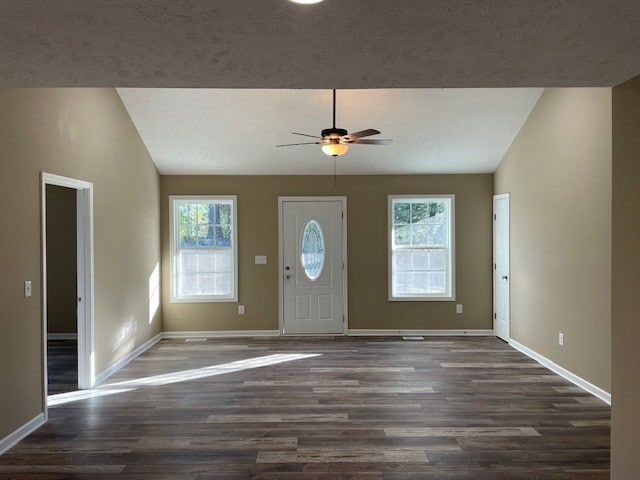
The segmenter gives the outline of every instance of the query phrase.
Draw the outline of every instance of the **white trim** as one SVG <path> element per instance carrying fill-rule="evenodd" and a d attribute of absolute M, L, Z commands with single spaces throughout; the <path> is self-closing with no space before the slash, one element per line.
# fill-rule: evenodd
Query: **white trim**
<path fill-rule="evenodd" d="M 221 338 L 244 337 L 277 337 L 280 335 L 278 330 L 234 330 L 232 331 L 166 331 L 161 334 L 163 338 L 173 339 L 194 338 Z"/>
<path fill-rule="evenodd" d="M 40 179 L 41 195 L 41 249 L 42 321 L 42 360 L 43 384 L 42 405 L 45 421 L 48 417 L 47 406 L 48 379 L 47 356 L 47 286 L 46 199 L 46 185 L 54 185 L 69 188 L 76 189 L 77 263 L 77 294 L 79 299 L 77 308 L 78 368 L 78 387 L 83 389 L 93 387 L 95 383 L 94 318 L 95 305 L 94 300 L 94 274 L 93 183 L 56 175 L 41 171 Z"/>
<path fill-rule="evenodd" d="M 109 377 L 114 374 L 125 366 L 130 362 L 150 348 L 163 338 L 163 334 L 159 333 L 126 355 L 110 366 L 98 375 L 96 377 L 95 385 L 97 386 L 104 382 Z"/>
<path fill-rule="evenodd" d="M 282 269 L 284 256 L 283 245 L 283 210 L 285 202 L 302 202 L 339 201 L 342 205 L 342 229 L 343 233 L 342 244 L 343 250 L 342 255 L 344 267 L 343 270 L 343 312 L 344 318 L 342 335 L 347 335 L 349 318 L 348 311 L 348 276 L 347 245 L 348 240 L 347 235 L 347 196 L 278 196 L 278 245 L 279 257 L 278 261 L 279 281 L 278 299 L 279 307 L 279 325 L 278 330 L 280 335 L 284 335 L 284 285 L 283 281 L 284 273 Z M 330 334 L 334 336 L 340 334 Z"/>
<path fill-rule="evenodd" d="M 239 297 L 238 284 L 238 236 L 237 195 L 169 195 L 169 211 L 170 217 L 169 221 L 170 249 L 170 303 L 204 303 L 227 302 L 227 303 L 238 302 Z M 174 203 L 177 201 L 189 201 L 187 200 L 226 201 L 231 201 L 232 211 L 232 241 L 233 261 L 232 282 L 233 288 L 232 295 L 228 296 L 214 295 L 195 295 L 187 297 L 178 297 L 176 294 L 175 275 L 176 267 L 176 257 L 175 230 L 176 223 Z"/>
<path fill-rule="evenodd" d="M 455 194 L 389 194 L 387 204 L 388 214 L 387 216 L 388 222 L 387 228 L 388 232 L 388 250 L 387 254 L 388 258 L 388 301 L 392 302 L 401 301 L 456 301 L 456 284 L 455 253 L 456 249 L 455 234 L 456 227 L 455 220 Z M 443 294 L 417 294 L 413 295 L 407 294 L 403 296 L 394 296 L 392 283 L 393 265 L 392 257 L 393 251 L 393 201 L 400 199 L 446 199 L 449 203 L 449 225 L 448 232 L 449 236 L 448 281 L 450 288 L 450 292 Z"/>
<path fill-rule="evenodd" d="M 47 333 L 47 340 L 77 340 L 79 334 L 75 333 Z"/>
<path fill-rule="evenodd" d="M 349 336 L 493 336 L 493 329 L 398 329 L 351 329 L 347 331 Z"/>
<path fill-rule="evenodd" d="M 591 394 L 597 397 L 611 406 L 611 394 L 557 364 L 544 356 L 512 339 L 507 343 L 517 350 L 540 363 L 540 364 Z"/>
<path fill-rule="evenodd" d="M 32 433 L 40 427 L 46 422 L 44 413 L 40 413 L 10 434 L 2 439 L 0 439 L 0 455 L 2 455 L 20 441 Z"/>

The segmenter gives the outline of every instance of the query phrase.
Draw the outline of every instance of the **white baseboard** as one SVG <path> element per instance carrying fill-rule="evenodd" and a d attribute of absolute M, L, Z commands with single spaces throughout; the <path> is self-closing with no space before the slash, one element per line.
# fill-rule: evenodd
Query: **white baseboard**
<path fill-rule="evenodd" d="M 544 356 L 512 339 L 511 339 L 508 344 L 522 353 L 535 360 L 539 363 L 560 376 L 580 387 L 587 392 L 599 398 L 606 403 L 611 405 L 611 394 L 557 364 Z"/>
<path fill-rule="evenodd" d="M 77 333 L 47 333 L 47 339 L 50 340 L 77 340 Z"/>
<path fill-rule="evenodd" d="M 33 432 L 45 423 L 45 417 L 44 413 L 39 413 L 38 415 L 26 423 L 4 438 L 0 440 L 0 455 L 4 454 L 8 450 L 20 441 Z"/>
<path fill-rule="evenodd" d="M 278 330 L 235 330 L 231 331 L 166 331 L 162 333 L 162 338 L 175 338 L 179 339 L 184 338 L 218 338 L 241 337 L 274 337 L 279 336 Z"/>
<path fill-rule="evenodd" d="M 349 329 L 346 335 L 353 336 L 493 336 L 494 334 L 493 330 L 489 329 L 403 329 L 398 330 L 390 329 Z"/>
<path fill-rule="evenodd" d="M 94 387 L 102 383 L 109 377 L 118 371 L 138 356 L 143 353 L 163 338 L 163 333 L 158 334 L 123 357 L 96 376 Z"/>

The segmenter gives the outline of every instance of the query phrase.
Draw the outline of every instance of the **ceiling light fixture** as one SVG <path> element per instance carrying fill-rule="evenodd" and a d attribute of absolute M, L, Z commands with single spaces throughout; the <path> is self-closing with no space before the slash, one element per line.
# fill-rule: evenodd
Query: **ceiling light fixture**
<path fill-rule="evenodd" d="M 322 150 L 326 155 L 336 157 L 342 155 L 347 152 L 348 148 L 348 144 L 341 144 L 338 139 L 331 139 L 331 143 L 326 144 L 321 147 Z"/>
<path fill-rule="evenodd" d="M 317 139 L 312 142 L 308 142 L 276 145 L 276 147 L 283 147 L 312 144 L 321 145 L 321 149 L 326 155 L 336 157 L 344 154 L 349 150 L 349 145 L 354 144 L 385 145 L 389 144 L 393 141 L 389 139 L 365 139 L 364 137 L 380 134 L 380 131 L 373 129 L 368 129 L 356 132 L 350 133 L 345 129 L 336 127 L 336 90 L 333 88 L 333 128 L 323 129 L 320 137 L 304 133 L 292 132 L 292 134 Z"/>
<path fill-rule="evenodd" d="M 304 4 L 314 4 L 319 3 L 324 0 L 289 0 L 292 1 L 293 3 Z"/>

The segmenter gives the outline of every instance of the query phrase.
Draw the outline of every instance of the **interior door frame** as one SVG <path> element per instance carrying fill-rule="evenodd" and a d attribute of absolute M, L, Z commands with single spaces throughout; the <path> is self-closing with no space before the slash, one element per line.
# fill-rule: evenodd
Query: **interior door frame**
<path fill-rule="evenodd" d="M 348 287 L 347 283 L 348 275 L 347 248 L 347 196 L 278 196 L 278 219 L 279 251 L 278 266 L 279 288 L 279 335 L 284 336 L 284 272 L 283 268 L 284 254 L 283 236 L 284 220 L 284 204 L 287 202 L 325 202 L 332 201 L 341 203 L 342 211 L 342 252 L 344 265 L 343 272 L 343 312 L 344 318 L 342 335 L 347 335 L 348 329 Z M 322 334 L 304 334 L 307 335 L 322 336 Z M 302 334 L 287 334 L 293 336 Z"/>
<path fill-rule="evenodd" d="M 78 388 L 83 389 L 94 387 L 95 381 L 94 320 L 94 263 L 93 200 L 93 183 L 43 172 L 41 176 L 41 257 L 42 311 L 43 374 L 44 385 L 42 402 L 46 420 L 47 416 L 48 376 L 47 367 L 47 256 L 46 213 L 47 209 L 46 200 L 46 185 L 53 185 L 76 189 L 77 231 L 77 295 L 79 300 L 77 309 L 78 376 Z"/>
<path fill-rule="evenodd" d="M 492 251 L 493 255 L 492 260 L 493 298 L 493 325 L 494 335 L 497 336 L 496 333 L 496 296 L 497 284 L 496 249 L 496 225 L 495 208 L 496 200 L 502 200 L 506 199 L 508 201 L 507 210 L 507 228 L 508 238 L 507 243 L 509 263 L 508 282 L 507 308 L 508 316 L 508 334 L 507 343 L 511 338 L 510 292 L 511 278 L 510 251 L 510 193 L 494 194 L 492 200 L 492 217 L 493 247 Z"/>

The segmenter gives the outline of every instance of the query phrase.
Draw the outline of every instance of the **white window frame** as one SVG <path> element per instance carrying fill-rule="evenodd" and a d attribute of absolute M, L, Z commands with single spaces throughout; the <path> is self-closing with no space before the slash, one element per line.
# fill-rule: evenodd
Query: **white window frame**
<path fill-rule="evenodd" d="M 414 195 L 388 195 L 388 297 L 389 301 L 455 301 L 455 195 L 451 194 L 428 194 L 422 195 L 416 194 Z M 449 203 L 448 248 L 449 253 L 448 258 L 446 283 L 449 289 L 444 293 L 418 294 L 405 294 L 401 296 L 394 296 L 393 291 L 393 277 L 394 223 L 394 201 L 401 200 L 418 200 L 416 199 L 437 200 L 444 200 Z"/>
<path fill-rule="evenodd" d="M 169 197 L 170 209 L 170 228 L 169 232 L 170 238 L 170 303 L 197 303 L 220 302 L 238 302 L 238 255 L 237 232 L 237 195 L 171 195 Z M 220 295 L 200 295 L 178 296 L 176 283 L 177 277 L 177 271 L 176 273 L 178 249 L 176 229 L 177 223 L 177 210 L 175 207 L 178 202 L 188 202 L 191 201 L 231 201 L 232 207 L 232 243 L 233 253 L 231 279 L 232 290 L 231 295 L 224 296 Z M 207 247 L 202 250 L 216 250 L 216 247 Z"/>

